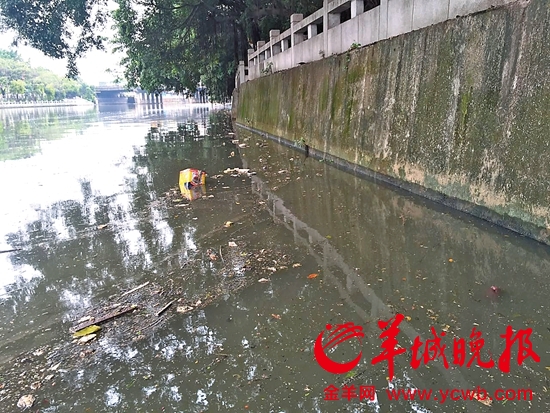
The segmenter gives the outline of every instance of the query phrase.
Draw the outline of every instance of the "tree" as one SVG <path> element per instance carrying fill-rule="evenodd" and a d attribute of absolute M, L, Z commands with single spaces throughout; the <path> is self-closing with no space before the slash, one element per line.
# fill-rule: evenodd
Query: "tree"
<path fill-rule="evenodd" d="M 17 100 L 19 100 L 20 96 L 18 95 L 22 95 L 24 94 L 26 89 L 26 85 L 24 81 L 22 80 L 12 80 L 10 83 L 10 89 L 11 93 L 16 95 Z"/>
<path fill-rule="evenodd" d="M 55 96 L 55 91 L 56 93 L 55 87 L 51 84 L 47 84 L 44 89 L 47 101 L 48 100 L 54 100 Z"/>
<path fill-rule="evenodd" d="M 42 68 L 32 68 L 29 63 L 25 62 L 14 52 L 2 50 L 0 48 L 0 90 L 3 99 L 7 98 L 11 88 L 11 93 L 21 95 L 17 98 L 23 98 L 26 100 L 39 100 L 43 98 L 45 93 L 45 85 L 51 84 L 54 89 L 54 93 L 49 95 L 52 100 L 55 95 L 55 90 L 58 90 L 57 97 L 60 98 L 63 96 L 71 97 L 80 96 L 94 102 L 94 94 L 87 85 L 81 82 L 66 78 L 62 78 L 47 70 Z M 11 86 L 14 81 L 16 85 L 22 82 L 26 86 L 24 91 L 18 86 L 15 87 L 17 91 L 13 90 Z M 81 90 L 85 90 L 83 94 L 79 94 Z"/>
<path fill-rule="evenodd" d="M 49 0 L 0 0 L 0 28 L 7 29 L 13 29 L 17 34 L 16 43 L 21 41 L 41 51 L 48 56 L 55 58 L 68 58 L 68 76 L 76 77 L 77 73 L 76 60 L 92 48 L 103 48 L 104 39 L 99 35 L 106 21 L 107 13 L 107 0 L 65 0 L 53 2 Z"/>
<path fill-rule="evenodd" d="M 150 91 L 173 90 L 178 92 L 187 89 L 194 91 L 198 82 L 202 81 L 207 87 L 210 95 L 219 100 L 223 100 L 230 96 L 234 85 L 234 77 L 239 60 L 246 60 L 248 48 L 262 37 L 266 40 L 270 29 L 288 27 L 290 15 L 295 12 L 309 13 L 322 6 L 322 0 L 274 0 L 270 1 L 250 0 L 181 0 L 177 2 L 170 0 L 117 0 L 119 7 L 114 14 L 118 30 L 116 41 L 118 49 L 126 53 L 126 58 L 122 62 L 125 68 L 124 74 L 130 86 L 140 86 Z"/>
<path fill-rule="evenodd" d="M 125 52 L 125 57 L 121 63 L 124 67 L 124 76 L 129 86 L 139 86 L 150 92 L 195 90 L 199 80 L 204 83 L 213 97 L 221 100 L 229 97 L 234 86 L 234 77 L 239 60 L 246 60 L 248 48 L 261 39 L 267 40 L 269 29 L 286 29 L 289 25 L 289 16 L 293 13 L 309 14 L 322 6 L 323 0 L 115 0 L 119 8 L 112 14 L 116 22 L 117 35 L 115 41 L 119 50 Z M 104 40 L 99 34 L 106 21 L 107 9 L 107 0 L 61 0 L 54 2 L 47 0 L 0 0 L 0 27 L 14 29 L 18 34 L 18 40 L 25 42 L 54 58 L 69 58 L 68 72 L 71 77 L 77 74 L 76 59 L 91 48 L 102 48 Z"/>

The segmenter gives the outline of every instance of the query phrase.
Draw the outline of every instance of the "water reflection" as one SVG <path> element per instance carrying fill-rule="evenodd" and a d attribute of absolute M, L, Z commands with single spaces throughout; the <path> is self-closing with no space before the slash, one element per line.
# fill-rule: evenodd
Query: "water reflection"
<path fill-rule="evenodd" d="M 370 365 L 370 359 L 381 351 L 377 319 L 389 319 L 397 310 L 410 318 L 401 325 L 400 344 L 409 348 L 415 337 L 430 338 L 430 327 L 447 331 L 449 338 L 468 338 L 474 324 L 487 340 L 482 358 L 502 353 L 504 327 L 533 328 L 532 342 L 542 362 L 527 361 L 507 375 L 495 370 L 458 368 L 446 369 L 438 362 L 415 370 L 410 367 L 410 352 L 396 359 L 396 384 L 401 388 L 472 388 L 479 385 L 492 391 L 498 388 L 532 388 L 535 396 L 531 403 L 523 401 L 494 402 L 492 411 L 550 411 L 545 366 L 550 365 L 550 357 L 543 347 L 550 337 L 546 324 L 547 283 L 550 255 L 546 247 L 409 195 L 359 179 L 324 164 L 246 134 L 239 134 L 241 148 L 230 145 L 223 117 L 174 122 L 166 113 L 134 123 L 133 113 L 124 118 L 102 118 L 105 126 L 91 125 L 93 142 L 77 155 L 72 168 L 56 166 L 50 170 L 40 163 L 48 190 L 70 182 L 72 186 L 38 201 L 17 191 L 21 204 L 35 206 L 22 214 L 5 213 L 6 246 L 22 250 L 0 257 L 3 273 L 16 277 L 5 282 L 0 315 L 15 322 L 1 326 L 1 353 L 4 358 L 42 343 L 67 343 L 67 323 L 59 323 L 81 314 L 80 310 L 147 280 L 157 280 L 191 294 L 220 282 L 215 271 L 219 263 L 205 261 L 191 271 L 186 263 L 229 240 L 219 230 L 226 221 L 247 221 L 231 240 L 246 240 L 261 249 L 282 248 L 298 265 L 270 273 L 268 283 L 258 283 L 205 309 L 186 315 L 168 312 L 164 323 L 147 335 L 138 334 L 123 341 L 104 334 L 94 345 L 98 353 L 83 356 L 59 373 L 60 388 L 44 386 L 39 394 L 50 402 L 39 402 L 43 411 L 77 410 L 82 411 L 247 411 L 480 412 L 487 408 L 476 401 L 458 401 L 442 405 L 436 401 L 387 401 L 386 364 Z M 313 359 L 312 343 L 327 324 L 351 321 L 364 327 L 363 359 L 351 376 L 336 376 L 323 371 Z M 167 208 L 162 196 L 176 186 L 179 171 L 190 166 L 215 174 L 231 167 L 250 168 L 258 173 L 251 178 L 225 177 L 208 191 L 214 197 L 196 201 L 191 208 Z M 330 384 L 375 385 L 377 400 L 324 401 L 324 389 Z M 359 350 L 351 344 L 332 356 L 347 360 Z M 496 299 L 486 296 L 491 284 L 503 289 L 504 294 Z M 193 278 L 183 286 L 176 283 L 183 272 L 192 272 Z M 241 269 L 251 257 L 241 255 Z M 58 175 L 79 177 L 74 183 Z M 320 276 L 310 280 L 307 275 L 315 272 Z"/>
<path fill-rule="evenodd" d="M 45 140 L 58 139 L 68 133 L 78 133 L 85 128 L 86 123 L 96 117 L 96 112 L 94 108 L 86 107 L 69 110 L 63 107 L 48 107 L 46 108 L 34 108 L 4 109 L 0 110 L 0 161 L 20 159 L 29 157 L 40 152 L 40 142 Z"/>
<path fill-rule="evenodd" d="M 59 142 L 40 157 L 14 164 L 0 164 L 4 176 L 14 176 L 12 180 L 2 182 L 2 190 L 13 201 L 3 205 L 0 220 L 2 224 L 2 250 L 16 248 L 14 252 L 0 255 L 1 277 L 0 314 L 4 320 L 14 320 L 0 327 L 0 344 L 2 360 L 8 359 L 22 350 L 46 343 L 64 333 L 59 328 L 59 322 L 73 319 L 85 309 L 127 284 L 156 273 L 166 254 L 193 247 L 196 229 L 193 221 L 168 212 L 162 201 L 163 194 L 176 185 L 179 170 L 186 166 L 199 164 L 215 170 L 226 168 L 230 148 L 215 142 L 221 135 L 219 131 L 209 136 L 200 133 L 200 125 L 206 124 L 203 118 L 209 114 L 202 109 L 194 112 L 200 123 L 191 118 L 179 123 L 173 120 L 174 114 L 165 115 L 155 121 L 157 127 L 151 129 L 149 121 L 120 127 L 107 116 L 83 127 L 79 136 L 68 135 L 63 132 L 74 124 L 68 121 L 58 129 L 47 131 Z M 211 130 L 208 126 L 203 131 L 209 133 L 220 126 L 224 118 L 214 117 Z M 189 125 L 197 126 L 191 140 L 187 131 Z M 161 140 L 152 133 L 160 131 Z M 224 163 L 218 166 L 216 162 L 223 159 Z M 78 122 L 90 122 L 87 117 Z"/>

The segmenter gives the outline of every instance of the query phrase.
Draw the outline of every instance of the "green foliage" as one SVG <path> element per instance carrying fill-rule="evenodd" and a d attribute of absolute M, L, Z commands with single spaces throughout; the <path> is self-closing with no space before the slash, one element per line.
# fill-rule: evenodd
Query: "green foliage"
<path fill-rule="evenodd" d="M 126 53 L 122 63 L 124 69 L 123 76 L 130 87 L 139 86 L 150 92 L 160 92 L 165 90 L 193 93 L 200 81 L 205 85 L 211 98 L 224 101 L 231 96 L 238 62 L 247 59 L 247 50 L 259 40 L 268 40 L 269 29 L 288 29 L 290 15 L 294 13 L 310 14 L 322 6 L 323 0 L 141 0 L 114 0 L 119 7 L 113 12 L 117 33 L 115 41 L 118 50 Z M 68 57 L 68 74 L 74 78 L 77 74 L 76 59 L 91 48 L 102 48 L 103 38 L 99 35 L 106 21 L 107 0 L 61 0 L 54 2 L 47 0 L 0 0 L 0 28 L 11 28 L 17 32 L 19 40 L 32 46 L 55 58 Z"/>
<path fill-rule="evenodd" d="M 130 0 L 117 0 L 119 7 L 114 14 L 118 30 L 116 41 L 119 49 L 127 54 L 123 61 L 125 78 L 130 86 L 139 86 L 151 92 L 170 90 L 178 92 L 194 92 L 199 81 L 206 85 L 210 97 L 221 102 L 230 97 L 234 86 L 234 79 L 239 60 L 247 60 L 247 49 L 262 38 L 267 40 L 270 29 L 284 29 L 288 23 L 290 14 L 297 12 L 309 13 L 322 6 L 322 0 L 275 0 L 267 2 L 259 2 L 255 0 L 220 0 L 184 1 L 176 4 L 171 0 L 160 0 L 136 5 Z"/>
<path fill-rule="evenodd" d="M 261 73 L 264 75 L 272 74 L 272 68 L 273 64 L 272 62 L 268 62 L 265 66 L 264 69 L 261 70 Z"/>
<path fill-rule="evenodd" d="M 22 42 L 40 50 L 48 56 L 55 58 L 68 58 L 68 75 L 73 78 L 77 76 L 76 59 L 92 48 L 102 48 L 103 39 L 100 33 L 106 21 L 107 0 L 64 0 L 53 2 L 49 0 L 0 0 L 0 28 L 16 30 L 18 37 L 15 42 Z"/>
<path fill-rule="evenodd" d="M 0 100 L 24 100 L 28 101 L 61 99 L 66 98 L 81 97 L 91 101 L 95 99 L 94 91 L 87 85 L 79 81 L 66 78 L 61 78 L 48 70 L 41 68 L 33 68 L 19 57 L 16 52 L 0 50 Z"/>

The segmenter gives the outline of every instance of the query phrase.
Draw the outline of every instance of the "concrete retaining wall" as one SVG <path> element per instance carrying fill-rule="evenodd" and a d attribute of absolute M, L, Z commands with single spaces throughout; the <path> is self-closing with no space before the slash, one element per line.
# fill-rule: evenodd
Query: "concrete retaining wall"
<path fill-rule="evenodd" d="M 241 85 L 237 92 L 234 106 L 238 123 L 300 146 L 305 144 L 321 156 L 385 177 L 392 183 L 483 217 L 550 244 L 550 42 L 550 0 L 531 0 L 512 3 L 498 8 L 445 22 L 299 67 L 259 78 Z"/>

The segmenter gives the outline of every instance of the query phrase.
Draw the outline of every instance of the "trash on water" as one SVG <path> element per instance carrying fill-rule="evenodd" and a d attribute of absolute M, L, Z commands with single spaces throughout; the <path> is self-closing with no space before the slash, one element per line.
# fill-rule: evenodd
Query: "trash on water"
<path fill-rule="evenodd" d="M 179 186 L 183 197 L 191 201 L 202 197 L 206 195 L 206 178 L 207 174 L 203 171 L 198 169 L 189 168 L 184 170 L 180 171 L 179 180 Z"/>
<path fill-rule="evenodd" d="M 97 334 L 93 333 L 88 335 L 87 335 L 80 338 L 78 341 L 79 344 L 84 344 L 95 339 L 97 336 Z"/>
<path fill-rule="evenodd" d="M 101 327 L 97 325 L 91 325 L 75 332 L 73 335 L 73 338 L 77 338 L 89 335 L 95 333 L 100 330 L 101 330 Z"/>
<path fill-rule="evenodd" d="M 32 395 L 23 395 L 19 400 L 17 404 L 17 407 L 25 409 L 32 407 L 34 403 L 35 399 L 36 398 Z"/>

